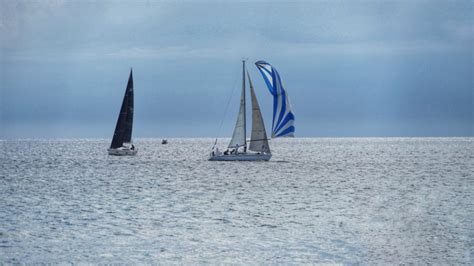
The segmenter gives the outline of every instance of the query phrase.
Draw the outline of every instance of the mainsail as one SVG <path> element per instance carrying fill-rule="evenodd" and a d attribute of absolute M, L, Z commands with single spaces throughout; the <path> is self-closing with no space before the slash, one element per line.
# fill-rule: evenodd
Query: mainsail
<path fill-rule="evenodd" d="M 260 152 L 270 153 L 270 149 L 269 146 L 266 132 L 263 119 L 261 112 L 254 90 L 252 82 L 249 74 L 247 70 L 247 75 L 250 89 L 251 93 L 252 107 L 252 126 L 251 137 L 250 141 L 249 150 Z"/>
<path fill-rule="evenodd" d="M 110 148 L 118 148 L 124 145 L 122 143 L 130 143 L 131 141 L 133 121 L 133 109 L 134 105 L 133 84 L 133 79 L 132 70 L 131 70 L 121 108 L 114 133 L 114 134 Z"/>
<path fill-rule="evenodd" d="M 242 89 L 239 112 L 231 141 L 228 147 L 231 148 L 239 147 L 243 146 L 246 147 L 246 123 L 245 100 L 245 61 L 243 61 L 243 72 Z"/>
<path fill-rule="evenodd" d="M 288 96 L 286 92 L 281 83 L 281 80 L 279 75 L 275 68 L 268 63 L 264 61 L 259 61 L 255 63 L 257 67 L 262 75 L 268 88 L 268 89 L 274 98 L 273 111 L 272 134 L 272 138 L 281 137 L 294 137 L 295 128 L 294 125 L 294 119 L 295 119 Z"/>

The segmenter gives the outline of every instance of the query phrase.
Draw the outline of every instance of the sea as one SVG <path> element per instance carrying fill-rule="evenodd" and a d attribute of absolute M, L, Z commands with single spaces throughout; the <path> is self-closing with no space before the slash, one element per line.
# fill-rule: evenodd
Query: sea
<path fill-rule="evenodd" d="M 464 138 L 300 138 L 271 140 L 273 158 L 268 162 L 211 162 L 206 160 L 215 139 L 168 139 L 168 145 L 161 145 L 161 139 L 135 139 L 135 146 L 139 149 L 136 157 L 116 157 L 106 155 L 110 139 L 2 140 L 0 158 L 0 264 L 36 263 L 213 264 L 435 264 L 439 265 L 474 264 L 474 137 Z M 218 143 L 223 150 L 228 139 L 220 139 Z"/>

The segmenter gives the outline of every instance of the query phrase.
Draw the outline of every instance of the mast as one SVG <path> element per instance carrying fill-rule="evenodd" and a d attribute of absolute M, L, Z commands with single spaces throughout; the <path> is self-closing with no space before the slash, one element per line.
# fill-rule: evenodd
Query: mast
<path fill-rule="evenodd" d="M 244 151 L 245 153 L 247 149 L 246 134 L 246 87 L 245 68 L 245 60 L 242 60 L 243 65 L 242 76 L 242 87 L 243 101 L 243 105 L 244 127 L 244 138 L 245 142 Z"/>

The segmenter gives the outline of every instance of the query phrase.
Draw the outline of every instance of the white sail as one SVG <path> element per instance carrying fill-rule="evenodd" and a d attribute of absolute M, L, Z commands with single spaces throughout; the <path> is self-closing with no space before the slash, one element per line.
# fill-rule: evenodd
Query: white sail
<path fill-rule="evenodd" d="M 251 137 L 250 141 L 249 150 L 260 152 L 270 153 L 270 150 L 264 123 L 260 108 L 254 91 L 253 85 L 251 81 L 249 73 L 247 71 L 247 76 L 249 81 L 249 85 L 251 93 L 252 107 L 252 126 Z"/>
<path fill-rule="evenodd" d="M 245 61 L 243 61 L 243 72 L 242 91 L 239 111 L 237 119 L 232 138 L 230 142 L 228 147 L 231 148 L 235 148 L 236 146 L 241 147 L 243 146 L 246 147 L 246 123 L 245 100 Z"/>

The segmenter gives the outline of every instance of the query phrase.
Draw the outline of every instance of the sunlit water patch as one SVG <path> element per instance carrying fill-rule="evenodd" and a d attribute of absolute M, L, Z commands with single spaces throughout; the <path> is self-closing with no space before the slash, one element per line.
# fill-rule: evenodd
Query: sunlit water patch
<path fill-rule="evenodd" d="M 31 262 L 174 263 L 222 263 L 229 262 L 246 264 L 331 263 L 403 263 L 466 264 L 473 263 L 473 235 L 474 147 L 473 138 L 385 138 L 348 139 L 299 139 L 277 140 L 270 143 L 274 155 L 270 162 L 208 162 L 207 157 L 213 139 L 169 139 L 169 145 L 161 145 L 159 139 L 139 139 L 135 142 L 140 151 L 136 157 L 113 157 L 107 155 L 108 140 L 33 140 L 1 141 L 0 200 L 0 263 Z"/>

